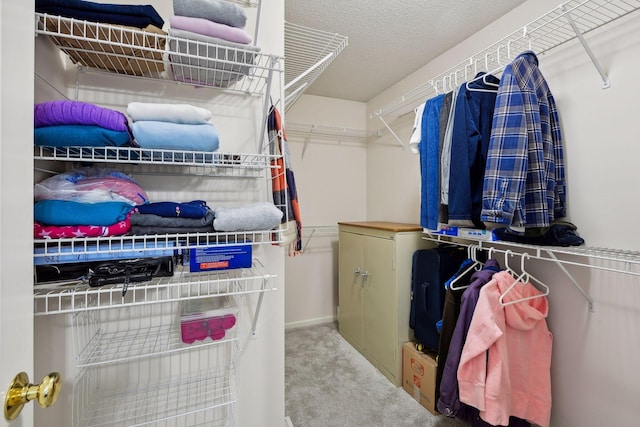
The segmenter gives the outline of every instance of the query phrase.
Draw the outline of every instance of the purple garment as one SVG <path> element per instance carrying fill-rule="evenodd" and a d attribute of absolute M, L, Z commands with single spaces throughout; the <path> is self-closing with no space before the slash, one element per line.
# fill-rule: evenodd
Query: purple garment
<path fill-rule="evenodd" d="M 440 397 L 437 403 L 437 410 L 447 416 L 469 419 L 467 411 L 470 407 L 459 401 L 459 394 L 457 376 L 457 371 L 466 337 L 479 296 L 480 288 L 490 281 L 493 274 L 501 270 L 498 263 L 494 258 L 487 260 L 482 270 L 475 272 L 471 277 L 470 285 L 464 292 L 461 299 L 460 312 L 450 344 L 440 385 Z"/>
<path fill-rule="evenodd" d="M 141 205 L 136 206 L 136 211 L 143 214 L 152 214 L 165 217 L 201 218 L 204 218 L 210 210 L 207 206 L 205 201 L 195 200 L 194 201 L 178 203 L 179 202 L 158 202 Z"/>
<path fill-rule="evenodd" d="M 36 128 L 60 125 L 92 125 L 115 131 L 126 132 L 130 133 L 126 116 L 121 112 L 97 106 L 93 104 L 76 101 L 66 100 L 56 100 L 40 103 L 34 105 L 34 127 Z"/>
<path fill-rule="evenodd" d="M 243 29 L 231 26 L 201 18 L 197 18 L 184 16 L 175 15 L 170 17 L 170 25 L 172 29 L 177 29 L 191 32 L 211 37 L 219 38 L 227 41 L 244 44 L 249 44 L 252 40 L 251 36 Z"/>

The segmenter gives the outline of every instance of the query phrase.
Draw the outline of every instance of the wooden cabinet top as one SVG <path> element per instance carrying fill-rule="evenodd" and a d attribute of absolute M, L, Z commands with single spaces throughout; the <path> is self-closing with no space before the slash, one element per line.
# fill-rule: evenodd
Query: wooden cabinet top
<path fill-rule="evenodd" d="M 415 224 L 399 223 L 395 222 L 375 221 L 365 221 L 363 222 L 338 222 L 338 225 L 351 226 L 384 230 L 396 232 L 421 231 L 424 229 L 419 225 Z"/>

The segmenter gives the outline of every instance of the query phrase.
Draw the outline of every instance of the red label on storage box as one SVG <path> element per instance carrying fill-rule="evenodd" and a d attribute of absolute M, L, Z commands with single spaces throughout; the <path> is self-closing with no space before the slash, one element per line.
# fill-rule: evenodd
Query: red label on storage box
<path fill-rule="evenodd" d="M 411 358 L 411 369 L 417 374 L 421 376 L 424 376 L 424 367 L 413 358 Z"/>
<path fill-rule="evenodd" d="M 217 269 L 228 268 L 229 264 L 228 260 L 223 262 L 216 262 L 200 263 L 200 268 L 201 270 L 208 269 Z"/>
<path fill-rule="evenodd" d="M 241 245 L 199 247 L 189 249 L 189 263 L 191 272 L 205 271 L 225 269 L 244 268 L 250 268 L 252 264 L 252 248 L 250 244 L 239 244 Z"/>
<path fill-rule="evenodd" d="M 414 378 L 413 382 L 416 387 L 421 388 L 421 378 L 419 376 L 415 375 L 414 374 Z"/>

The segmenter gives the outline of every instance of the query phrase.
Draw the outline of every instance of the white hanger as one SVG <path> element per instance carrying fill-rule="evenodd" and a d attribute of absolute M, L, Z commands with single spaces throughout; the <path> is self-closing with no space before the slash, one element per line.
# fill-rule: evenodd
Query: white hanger
<path fill-rule="evenodd" d="M 473 262 L 465 271 L 461 273 L 456 277 L 449 283 L 449 287 L 452 291 L 465 289 L 469 287 L 471 284 L 463 285 L 458 287 L 454 287 L 454 284 L 461 280 L 464 276 L 473 269 L 479 270 L 479 267 L 483 264 L 477 259 L 477 255 L 476 251 L 479 247 L 476 245 L 469 245 L 468 249 L 469 251 L 469 257 Z"/>
<path fill-rule="evenodd" d="M 517 274 L 514 270 L 510 268 L 508 260 L 511 255 L 513 255 L 513 252 L 509 249 L 508 248 L 505 252 L 505 270 L 514 277 L 518 276 L 517 275 Z"/>
<path fill-rule="evenodd" d="M 488 251 L 487 260 L 493 258 L 493 252 L 497 250 L 492 246 L 491 246 Z"/>
<path fill-rule="evenodd" d="M 529 300 L 542 297 L 549 295 L 549 287 L 531 275 L 525 270 L 524 266 L 525 262 L 525 258 L 527 259 L 530 257 L 528 253 L 522 253 L 521 256 L 521 266 L 522 274 L 518 276 L 510 286 L 500 295 L 499 300 L 500 305 L 504 307 L 505 306 Z M 505 297 L 512 289 L 515 286 L 519 283 L 526 283 L 532 280 L 536 282 L 545 290 L 542 293 L 535 295 L 518 299 L 504 303 L 504 299 Z M 507 263 L 507 270 L 510 270 Z M 505 263 L 506 261 L 506 252 L 505 254 Z M 507 252 L 511 252 L 509 249 Z"/>
<path fill-rule="evenodd" d="M 499 86 L 499 84 L 492 83 L 487 81 L 486 77 L 490 74 L 487 73 L 483 74 L 482 79 L 483 83 L 488 86 L 494 87 L 497 89 L 491 89 L 473 88 L 469 87 L 469 83 L 476 80 L 478 79 L 474 79 L 465 83 L 466 88 L 468 91 L 477 92 L 496 93 Z M 480 79 L 479 77 L 478 80 Z"/>

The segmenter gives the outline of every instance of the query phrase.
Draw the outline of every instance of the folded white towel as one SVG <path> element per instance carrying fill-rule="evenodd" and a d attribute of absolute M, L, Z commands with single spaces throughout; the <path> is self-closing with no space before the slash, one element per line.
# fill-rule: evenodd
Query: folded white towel
<path fill-rule="evenodd" d="M 213 115 L 209 110 L 199 107 L 187 104 L 166 104 L 152 103 L 132 102 L 128 104 L 127 113 L 133 121 L 159 121 L 183 124 L 207 124 Z"/>

